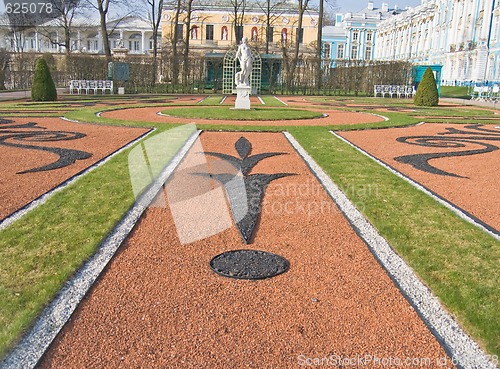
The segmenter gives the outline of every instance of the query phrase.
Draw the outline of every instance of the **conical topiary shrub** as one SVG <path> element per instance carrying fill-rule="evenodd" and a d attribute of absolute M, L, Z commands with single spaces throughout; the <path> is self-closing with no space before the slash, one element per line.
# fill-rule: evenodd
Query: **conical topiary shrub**
<path fill-rule="evenodd" d="M 431 67 L 427 68 L 417 89 L 416 94 L 414 98 L 414 104 L 418 106 L 437 106 L 439 101 L 439 96 L 436 82 Z"/>
<path fill-rule="evenodd" d="M 57 93 L 56 88 L 51 75 L 49 68 L 45 59 L 41 58 L 36 63 L 35 73 L 32 86 L 31 95 L 33 101 L 53 101 L 57 100 Z"/>

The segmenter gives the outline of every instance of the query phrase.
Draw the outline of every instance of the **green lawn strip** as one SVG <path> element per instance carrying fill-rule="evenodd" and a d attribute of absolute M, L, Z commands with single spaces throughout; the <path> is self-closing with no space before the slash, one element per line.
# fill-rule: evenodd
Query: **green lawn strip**
<path fill-rule="evenodd" d="M 456 109 L 450 108 L 438 108 L 433 109 L 425 108 L 415 108 L 415 111 L 407 113 L 414 116 L 426 116 L 433 117 L 431 116 L 456 117 L 468 117 L 472 118 L 479 117 L 499 117 L 491 110 L 479 108 L 473 108 L 469 109 L 465 108 L 460 108 Z"/>
<path fill-rule="evenodd" d="M 265 104 L 265 106 L 280 107 L 285 107 L 286 105 L 284 103 L 274 96 L 265 95 L 261 95 L 260 97 Z"/>
<path fill-rule="evenodd" d="M 32 211 L 6 229 L 0 232 L 0 316 L 0 357 L 4 356 L 8 350 L 30 326 L 46 304 L 50 302 L 63 285 L 74 273 L 95 251 L 97 247 L 135 201 L 131 188 L 128 167 L 128 149 L 53 196 L 45 203 Z M 175 126 L 158 127 L 159 133 Z"/>
<path fill-rule="evenodd" d="M 280 109 L 263 107 L 261 106 L 253 108 L 242 113 L 242 111 L 237 109 L 232 109 L 228 106 L 220 106 L 218 107 L 194 107 L 187 109 L 182 108 L 165 110 L 161 113 L 177 117 L 198 118 L 220 120 L 276 120 L 284 120 L 319 118 L 323 115 L 318 112 L 306 110 L 285 108 Z"/>
<path fill-rule="evenodd" d="M 223 96 L 221 95 L 217 95 L 213 96 L 209 96 L 207 97 L 197 104 L 197 105 L 208 106 L 219 106 L 222 100 Z"/>
<path fill-rule="evenodd" d="M 496 355 L 500 354 L 500 309 L 498 309 L 500 298 L 498 262 L 500 258 L 500 243 L 468 223 L 462 220 L 431 198 L 397 177 L 351 147 L 321 128 L 297 128 L 290 131 L 318 163 L 367 217 L 397 252 L 403 257 L 419 276 L 433 291 L 467 331 L 491 354 Z"/>
<path fill-rule="evenodd" d="M 118 110 L 134 108 L 153 107 L 164 107 L 164 104 L 143 104 L 141 105 L 119 105 L 115 107 L 88 107 L 72 111 L 65 114 L 64 117 L 71 120 L 75 120 L 81 122 L 100 124 L 113 125 L 140 127 L 150 127 L 158 125 L 158 123 L 135 121 L 130 121 L 97 116 L 97 113 Z M 170 123 L 167 127 L 171 127 Z"/>
<path fill-rule="evenodd" d="M 466 86 L 441 86 L 440 89 L 440 93 L 442 98 L 453 98 L 470 99 L 469 90 L 470 89 Z"/>

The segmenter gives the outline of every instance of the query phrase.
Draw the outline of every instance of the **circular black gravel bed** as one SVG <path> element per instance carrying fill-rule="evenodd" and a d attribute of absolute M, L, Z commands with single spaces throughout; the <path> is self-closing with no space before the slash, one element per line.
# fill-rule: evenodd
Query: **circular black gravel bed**
<path fill-rule="evenodd" d="M 214 257 L 210 262 L 210 266 L 214 272 L 222 276 L 231 278 L 255 280 L 269 278 L 286 272 L 289 268 L 289 262 L 284 258 L 275 254 L 267 252 L 255 250 L 235 250 L 225 252 Z"/>

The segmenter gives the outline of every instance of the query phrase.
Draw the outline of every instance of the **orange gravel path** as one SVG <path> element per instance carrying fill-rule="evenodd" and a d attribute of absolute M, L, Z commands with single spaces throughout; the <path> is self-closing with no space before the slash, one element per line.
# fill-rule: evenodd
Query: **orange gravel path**
<path fill-rule="evenodd" d="M 83 133 L 87 137 L 64 141 L 18 141 L 11 138 L 4 142 L 26 145 L 74 149 L 88 152 L 92 154 L 90 158 L 78 161 L 66 167 L 47 171 L 20 174 L 16 173 L 49 164 L 58 159 L 57 155 L 50 152 L 0 145 L 0 174 L 0 220 L 57 186 L 69 178 L 77 174 L 135 139 L 149 130 L 141 128 L 128 128 L 75 123 L 56 118 L 12 118 L 13 123 L 1 127 L 21 134 L 36 131 L 44 131 L 36 128 L 15 128 L 9 129 L 9 126 L 31 122 L 36 122 L 38 127 L 45 128 L 46 131 L 62 131 Z M 2 134 L 2 129 L 0 129 L 0 137 Z"/>
<path fill-rule="evenodd" d="M 437 124 L 426 123 L 422 125 L 412 127 L 344 132 L 337 132 L 338 134 L 387 164 L 460 207 L 494 228 L 500 231 L 500 196 L 496 196 L 500 175 L 500 149 L 487 153 L 462 157 L 449 157 L 430 160 L 430 164 L 442 170 L 460 175 L 465 178 L 445 176 L 424 172 L 409 165 L 395 161 L 394 157 L 413 154 L 454 152 L 469 150 L 483 149 L 481 145 L 471 143 L 461 148 L 454 148 L 424 147 L 397 142 L 396 138 L 410 136 L 435 136 L 446 131 L 446 128 L 454 128 L 463 130 L 466 125 Z M 499 141 L 487 141 L 475 140 L 477 141 L 499 146 Z M 493 125 L 485 125 L 487 129 L 497 130 L 500 138 L 500 130 Z M 481 136 L 477 132 L 470 136 Z M 449 135 L 457 137 L 461 135 Z"/>
<path fill-rule="evenodd" d="M 253 144 L 252 154 L 274 151 L 289 153 L 262 160 L 251 173 L 276 173 L 289 172 L 299 174 L 274 181 L 267 188 L 260 222 L 252 245 L 244 245 L 235 227 L 205 239 L 184 245 L 179 242 L 169 208 L 149 208 L 118 253 L 39 364 L 39 368 L 88 368 L 95 367 L 118 368 L 297 368 L 313 358 L 339 357 L 343 360 L 354 360 L 372 357 L 382 360 L 428 359 L 425 368 L 444 368 L 437 364 L 447 357 L 443 349 L 384 271 L 283 135 L 267 133 L 205 133 L 200 136 L 204 149 L 235 155 L 234 143 L 243 135 Z M 209 260 L 223 251 L 246 248 L 264 250 L 282 255 L 290 261 L 291 267 L 288 272 L 274 278 L 258 281 L 237 280 L 220 277 L 209 269 Z M 381 366 L 367 360 L 366 364 L 352 367 L 375 368 Z M 218 159 L 207 157 L 211 165 Z M 186 187 L 186 196 L 192 190 Z"/>
<path fill-rule="evenodd" d="M 192 119 L 157 115 L 162 111 L 168 113 L 168 109 L 177 109 L 180 107 L 165 107 L 155 107 L 135 108 L 116 110 L 104 112 L 100 115 L 103 117 L 124 120 L 129 120 L 146 122 L 178 124 L 189 123 L 194 123 L 199 125 L 206 124 L 236 125 L 241 126 L 245 125 L 258 126 L 323 126 L 347 124 L 372 123 L 385 121 L 384 119 L 375 115 L 365 113 L 323 109 L 317 110 L 328 115 L 327 117 L 312 119 L 288 120 L 267 121 L 225 120 L 213 120 L 197 118 Z M 313 111 L 318 109 L 309 109 Z"/>

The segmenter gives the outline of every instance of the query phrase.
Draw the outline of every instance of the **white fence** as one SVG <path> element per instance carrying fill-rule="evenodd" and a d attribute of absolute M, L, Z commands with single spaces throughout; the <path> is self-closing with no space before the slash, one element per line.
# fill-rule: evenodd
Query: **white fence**
<path fill-rule="evenodd" d="M 407 98 L 411 98 L 415 95 L 416 91 L 414 86 L 408 85 L 374 85 L 374 97 L 395 97 L 399 98 L 403 97 Z"/>
<path fill-rule="evenodd" d="M 500 85 L 496 84 L 494 85 L 488 85 L 490 86 L 482 85 L 474 85 L 470 92 L 471 99 L 481 101 L 500 101 Z"/>
<path fill-rule="evenodd" d="M 109 91 L 110 94 L 113 94 L 113 81 L 109 80 L 71 80 L 69 86 L 69 93 L 71 94 L 75 93 L 75 92 L 79 94 L 83 93 L 88 94 L 92 91 L 96 95 L 100 90 L 101 94 L 106 94 L 106 91 Z"/>

